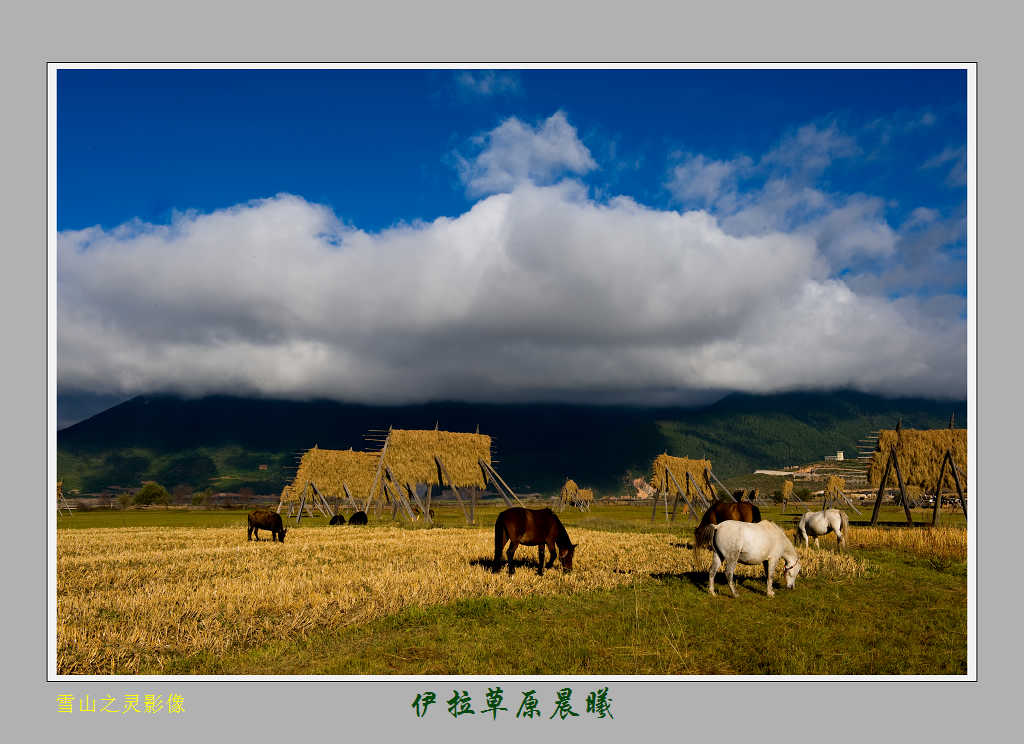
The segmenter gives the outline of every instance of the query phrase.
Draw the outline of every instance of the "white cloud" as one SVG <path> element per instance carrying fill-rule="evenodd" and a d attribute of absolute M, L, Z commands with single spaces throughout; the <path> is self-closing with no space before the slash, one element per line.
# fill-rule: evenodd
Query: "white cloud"
<path fill-rule="evenodd" d="M 508 118 L 493 130 L 475 139 L 480 152 L 470 159 L 457 153 L 456 162 L 460 176 L 469 194 L 475 196 L 510 191 L 521 183 L 550 184 L 567 173 L 581 175 L 595 169 L 597 165 L 588 149 L 580 140 L 563 112 L 557 112 L 535 128 L 514 117 Z"/>
<path fill-rule="evenodd" d="M 346 225 L 329 209 L 287 194 L 207 214 L 181 214 L 168 226 L 134 223 L 111 230 L 92 229 L 61 233 L 58 243 L 58 377 L 63 388 L 122 394 L 157 391 L 257 393 L 293 397 L 326 396 L 356 401 L 581 399 L 617 397 L 638 400 L 665 392 L 733 389 L 763 392 L 795 388 L 849 386 L 877 392 L 962 396 L 966 384 L 965 325 L 957 300 L 895 300 L 858 294 L 845 283 L 822 276 L 820 236 L 772 231 L 754 235 L 729 234 L 709 213 L 649 209 L 623 197 L 598 204 L 575 182 L 536 186 L 527 177 L 505 193 L 485 197 L 463 215 L 371 234 Z M 525 137 L 544 137 L 544 126 Z M 489 148 L 506 141 L 492 135 Z"/>
<path fill-rule="evenodd" d="M 943 182 L 947 186 L 951 188 L 966 187 L 967 172 L 966 147 L 947 147 L 940 153 L 927 160 L 922 166 L 923 169 L 936 169 L 948 167 L 948 171 Z"/>
<path fill-rule="evenodd" d="M 521 82 L 517 73 L 510 71 L 480 70 L 466 70 L 458 72 L 455 76 L 455 81 L 458 88 L 464 94 L 476 97 L 489 97 L 497 95 L 509 95 L 521 93 Z"/>

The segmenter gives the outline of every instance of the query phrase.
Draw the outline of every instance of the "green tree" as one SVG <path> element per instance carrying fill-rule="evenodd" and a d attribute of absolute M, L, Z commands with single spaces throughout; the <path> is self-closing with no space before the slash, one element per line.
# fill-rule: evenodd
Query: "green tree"
<path fill-rule="evenodd" d="M 169 504 L 170 500 L 170 495 L 164 487 L 157 483 L 152 481 L 144 484 L 141 489 L 137 492 L 134 499 L 135 503 L 140 505 L 161 504 Z"/>

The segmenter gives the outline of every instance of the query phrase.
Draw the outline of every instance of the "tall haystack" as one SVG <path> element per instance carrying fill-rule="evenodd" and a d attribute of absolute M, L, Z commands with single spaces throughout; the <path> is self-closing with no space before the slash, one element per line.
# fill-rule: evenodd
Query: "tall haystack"
<path fill-rule="evenodd" d="M 384 467 L 389 467 L 400 484 L 413 484 L 422 483 L 434 486 L 441 486 L 435 455 L 439 457 L 453 482 L 448 483 L 448 477 L 444 478 L 444 486 L 485 488 L 486 484 L 479 462 L 491 463 L 491 439 L 488 435 L 431 430 L 409 430 L 391 429 L 386 442 L 383 459 Z"/>
<path fill-rule="evenodd" d="M 868 478 L 871 486 L 877 488 L 883 476 L 891 448 L 895 445 L 898 465 L 905 484 L 919 486 L 930 492 L 935 488 L 946 451 L 950 450 L 961 479 L 967 479 L 967 429 L 948 429 L 920 430 L 904 429 L 898 433 L 894 430 L 884 430 L 880 432 L 878 442 L 868 469 Z M 898 483 L 894 467 L 891 471 L 885 487 L 896 487 Z"/>
<path fill-rule="evenodd" d="M 788 503 L 788 502 L 792 497 L 794 487 L 794 483 L 790 480 L 783 481 L 782 494 L 782 499 L 784 503 Z"/>
<path fill-rule="evenodd" d="M 845 482 L 843 478 L 834 475 L 828 477 L 825 489 L 824 500 L 827 505 L 832 505 L 841 499 L 845 489 Z"/>
<path fill-rule="evenodd" d="M 710 460 L 670 456 L 666 454 L 661 454 L 655 458 L 652 464 L 652 475 L 650 482 L 656 491 L 667 491 L 674 492 L 675 488 L 671 480 L 667 478 L 665 473 L 666 469 L 670 471 L 681 488 L 686 489 L 686 474 L 689 473 L 697 484 L 704 488 L 704 474 L 706 469 L 710 471 L 711 465 Z"/>
<path fill-rule="evenodd" d="M 308 482 L 313 482 L 321 493 L 328 498 L 345 498 L 343 484 L 347 485 L 354 499 L 363 499 L 368 495 L 380 460 L 380 452 L 359 452 L 350 450 L 331 450 L 314 447 L 303 454 L 293 482 L 282 491 L 281 503 L 298 502 Z"/>
<path fill-rule="evenodd" d="M 579 491 L 578 484 L 571 478 L 566 481 L 566 483 L 561 487 L 560 498 L 561 503 L 569 503 L 574 499 Z"/>

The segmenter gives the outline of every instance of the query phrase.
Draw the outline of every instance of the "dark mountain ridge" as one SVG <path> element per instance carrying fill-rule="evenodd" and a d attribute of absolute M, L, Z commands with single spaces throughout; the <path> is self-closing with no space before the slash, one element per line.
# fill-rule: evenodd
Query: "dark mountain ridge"
<path fill-rule="evenodd" d="M 892 427 L 901 416 L 905 428 L 942 428 L 953 412 L 960 427 L 966 422 L 966 401 L 942 401 L 914 398 L 887 398 L 849 391 L 830 393 L 805 392 L 770 395 L 731 394 L 709 406 L 697 408 L 597 406 L 562 404 L 482 404 L 443 402 L 403 406 L 371 406 L 323 400 L 293 401 L 216 396 L 191 399 L 170 395 L 141 395 L 58 432 L 58 470 L 89 469 L 84 463 L 121 458 L 126 451 L 136 452 L 138 476 L 195 479 L 223 466 L 216 462 L 189 474 L 188 453 L 205 452 L 204 457 L 225 449 L 267 453 L 290 465 L 296 452 L 312 447 L 365 450 L 376 448 L 365 437 L 368 431 L 394 428 L 428 428 L 485 433 L 493 436 L 493 454 L 503 475 L 518 489 L 548 491 L 555 489 L 568 477 L 600 489 L 618 490 L 629 475 L 645 474 L 653 457 L 662 452 L 711 459 L 719 476 L 726 477 L 761 467 L 778 467 L 816 460 L 838 449 L 855 452 L 857 440 L 873 429 Z M 290 476 L 284 463 L 267 475 L 266 492 L 271 492 Z M 152 459 L 175 458 L 180 469 L 156 472 Z"/>

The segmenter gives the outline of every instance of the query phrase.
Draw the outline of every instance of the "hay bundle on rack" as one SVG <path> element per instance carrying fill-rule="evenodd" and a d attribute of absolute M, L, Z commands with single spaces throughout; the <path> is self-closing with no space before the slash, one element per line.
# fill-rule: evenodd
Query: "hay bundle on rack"
<path fill-rule="evenodd" d="M 843 478 L 836 476 L 829 476 L 826 484 L 825 493 L 825 502 L 831 505 L 839 502 L 845 489 L 845 482 Z"/>
<path fill-rule="evenodd" d="M 347 485 L 353 497 L 358 499 L 365 498 L 372 484 L 380 457 L 379 452 L 359 452 L 350 450 L 330 450 L 314 447 L 304 453 L 292 484 L 282 491 L 281 503 L 298 502 L 308 482 L 313 482 L 325 497 L 343 499 L 345 495 L 342 483 Z"/>
<path fill-rule="evenodd" d="M 561 487 L 560 498 L 561 503 L 571 503 L 579 491 L 578 484 L 571 478 Z"/>
<path fill-rule="evenodd" d="M 656 457 L 652 464 L 652 475 L 650 482 L 656 491 L 665 491 L 674 492 L 675 487 L 665 474 L 666 468 L 670 471 L 677 481 L 680 488 L 686 489 L 686 474 L 690 473 L 694 480 L 700 487 L 704 488 L 704 472 L 711 467 L 710 461 L 705 459 L 693 459 L 662 454 Z"/>
<path fill-rule="evenodd" d="M 878 443 L 868 470 L 869 484 L 876 489 L 880 484 L 891 449 L 895 444 L 898 463 L 905 485 L 918 485 L 931 492 L 935 487 L 946 450 L 952 451 L 953 460 L 963 482 L 967 477 L 967 429 L 949 429 L 921 430 L 903 429 L 899 434 L 894 430 L 884 430 L 880 432 Z M 897 487 L 898 483 L 895 468 L 892 468 L 885 487 Z M 947 465 L 947 475 L 951 484 L 952 478 Z"/>
<path fill-rule="evenodd" d="M 491 439 L 488 435 L 429 430 L 406 430 L 392 429 L 389 434 L 384 455 L 384 465 L 390 468 L 400 483 L 440 485 L 437 466 L 433 457 L 439 456 L 454 483 L 445 482 L 445 486 L 485 488 L 486 483 L 478 460 L 491 464 Z"/>
<path fill-rule="evenodd" d="M 782 493 L 782 499 L 784 503 L 788 503 L 788 502 L 792 497 L 794 486 L 793 481 L 787 480 L 783 482 Z"/>

